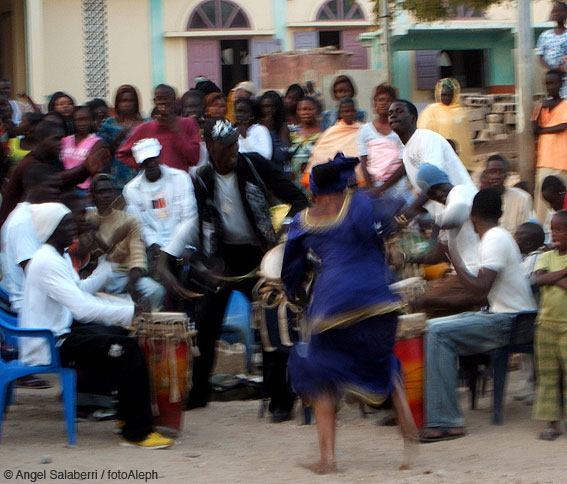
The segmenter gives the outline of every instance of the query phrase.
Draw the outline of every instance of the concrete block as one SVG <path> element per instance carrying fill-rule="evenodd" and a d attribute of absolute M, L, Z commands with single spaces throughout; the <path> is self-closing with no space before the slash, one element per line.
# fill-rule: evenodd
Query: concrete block
<path fill-rule="evenodd" d="M 484 119 L 488 111 L 487 108 L 483 107 L 476 107 L 472 108 L 467 109 L 467 115 L 468 119 L 470 122 Z"/>
<path fill-rule="evenodd" d="M 486 122 L 492 124 L 499 124 L 503 122 L 504 116 L 501 114 L 488 114 L 486 117 Z"/>
<path fill-rule="evenodd" d="M 516 123 L 516 113 L 505 113 L 504 116 L 504 124 L 510 125 Z"/>
<path fill-rule="evenodd" d="M 467 102 L 466 106 L 477 107 L 485 106 L 489 104 L 489 102 L 487 98 L 482 96 L 477 96 L 479 97 L 472 97 L 468 98 L 466 102 Z"/>
<path fill-rule="evenodd" d="M 480 131 L 476 139 L 480 141 L 487 141 L 491 139 L 491 136 L 488 130 L 489 129 L 485 129 L 481 131 Z"/>
<path fill-rule="evenodd" d="M 486 129 L 492 137 L 499 134 L 503 134 L 505 131 L 505 126 L 502 124 L 491 124 L 487 123 L 486 128 Z"/>
<path fill-rule="evenodd" d="M 494 113 L 515 112 L 516 110 L 516 104 L 514 103 L 494 103 L 492 106 L 492 112 Z"/>
<path fill-rule="evenodd" d="M 486 124 L 483 118 L 478 120 L 472 121 L 469 124 L 471 132 L 476 132 L 481 131 L 485 128 Z"/>
<path fill-rule="evenodd" d="M 515 94 L 496 94 L 494 95 L 493 95 L 495 104 L 496 103 L 514 103 L 516 102 L 516 98 Z"/>

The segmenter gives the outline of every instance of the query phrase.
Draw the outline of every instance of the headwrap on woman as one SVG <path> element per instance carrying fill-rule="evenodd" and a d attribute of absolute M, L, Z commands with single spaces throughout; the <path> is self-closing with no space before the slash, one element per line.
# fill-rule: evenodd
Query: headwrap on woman
<path fill-rule="evenodd" d="M 445 78 L 438 81 L 435 88 L 435 103 L 427 106 L 420 115 L 417 122 L 417 127 L 434 131 L 438 133 L 445 138 L 453 140 L 456 144 L 459 157 L 465 166 L 469 170 L 474 168 L 474 154 L 472 142 L 473 134 L 470 129 L 467 109 L 460 104 L 460 98 L 461 88 L 459 82 L 455 79 L 449 78 Z M 453 95 L 450 104 L 446 105 L 441 102 L 441 93 L 444 87 L 452 90 Z"/>
<path fill-rule="evenodd" d="M 310 174 L 309 183 L 309 188 L 314 195 L 329 194 L 337 193 L 341 192 L 347 188 L 350 179 L 353 178 L 355 168 L 360 161 L 358 158 L 353 158 L 347 157 L 342 153 L 337 153 L 334 159 L 329 162 L 315 166 Z"/>

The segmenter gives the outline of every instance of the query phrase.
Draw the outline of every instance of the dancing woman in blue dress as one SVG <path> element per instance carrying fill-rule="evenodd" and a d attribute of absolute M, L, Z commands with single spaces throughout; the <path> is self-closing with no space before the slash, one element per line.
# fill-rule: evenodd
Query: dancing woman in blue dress
<path fill-rule="evenodd" d="M 315 259 L 317 275 L 307 316 L 311 336 L 308 345 L 299 345 L 293 350 L 288 363 L 289 378 L 294 389 L 303 399 L 313 402 L 318 430 L 321 459 L 307 468 L 320 474 L 335 471 L 335 417 L 337 400 L 346 392 L 369 404 L 378 405 L 391 395 L 405 442 L 406 458 L 409 458 L 411 437 L 418 434 L 403 389 L 400 362 L 393 353 L 397 324 L 398 299 L 390 291 L 388 285 L 392 281 L 384 254 L 383 238 L 394 230 L 393 209 L 395 201 L 382 198 L 372 198 L 364 190 L 350 191 L 346 187 L 358 160 L 345 158 L 340 153 L 333 161 L 314 167 L 309 181 L 316 205 L 296 215 L 290 227 L 283 263 L 282 279 L 290 299 L 295 297 Z"/>

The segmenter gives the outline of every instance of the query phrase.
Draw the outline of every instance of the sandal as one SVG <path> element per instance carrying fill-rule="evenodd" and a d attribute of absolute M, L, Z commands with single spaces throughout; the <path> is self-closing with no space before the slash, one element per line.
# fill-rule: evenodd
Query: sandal
<path fill-rule="evenodd" d="M 35 375 L 29 375 L 27 376 L 18 378 L 16 381 L 16 388 L 39 389 L 47 389 L 53 386 L 47 381 L 43 379 L 39 378 Z"/>
<path fill-rule="evenodd" d="M 553 428 L 546 428 L 539 436 L 540 441 L 541 440 L 548 441 L 553 441 L 563 434 L 562 432 Z"/>
<path fill-rule="evenodd" d="M 457 433 L 451 432 L 450 428 L 437 427 L 439 428 L 424 428 L 419 430 L 419 441 L 422 443 L 429 443 L 445 441 L 457 439 L 465 436 L 467 432 Z M 428 435 L 430 431 L 436 432 L 435 431 L 439 432 L 439 435 Z"/>

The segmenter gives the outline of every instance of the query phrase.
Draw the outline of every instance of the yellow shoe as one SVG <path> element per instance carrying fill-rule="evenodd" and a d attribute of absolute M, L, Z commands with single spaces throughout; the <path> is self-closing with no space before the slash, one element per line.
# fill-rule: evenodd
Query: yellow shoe
<path fill-rule="evenodd" d="M 156 449 L 161 449 L 169 447 L 174 444 L 174 440 L 170 438 L 167 438 L 156 432 L 149 433 L 144 440 L 136 442 L 124 440 L 120 443 L 121 446 L 130 447 L 138 447 L 155 450 Z"/>

